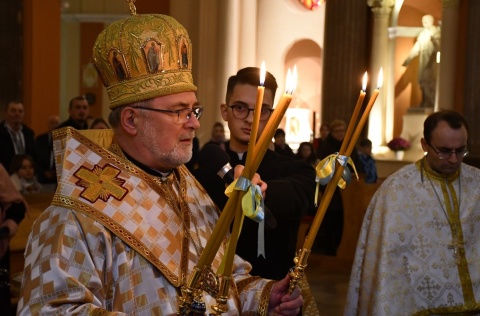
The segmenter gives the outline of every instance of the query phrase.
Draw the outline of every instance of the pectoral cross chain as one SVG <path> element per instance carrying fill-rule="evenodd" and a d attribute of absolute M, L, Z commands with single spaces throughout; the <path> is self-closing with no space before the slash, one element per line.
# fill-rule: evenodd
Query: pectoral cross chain
<path fill-rule="evenodd" d="M 453 250 L 453 255 L 455 259 L 456 262 L 459 263 L 460 257 L 460 250 L 465 248 L 464 247 L 463 244 L 458 242 L 459 241 L 454 241 L 453 243 L 447 246 L 447 248 Z"/>

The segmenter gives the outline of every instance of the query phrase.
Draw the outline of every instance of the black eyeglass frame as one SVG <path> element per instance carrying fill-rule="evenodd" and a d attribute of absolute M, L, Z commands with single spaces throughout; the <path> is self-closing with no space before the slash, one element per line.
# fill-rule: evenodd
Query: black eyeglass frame
<path fill-rule="evenodd" d="M 429 146 L 429 147 L 433 149 L 439 159 L 445 160 L 450 158 L 452 154 L 455 154 L 456 158 L 459 159 L 463 158 L 467 156 L 469 152 L 468 147 L 468 145 L 467 145 L 465 150 L 459 151 L 455 150 L 449 151 L 440 151 L 438 150 L 432 145 L 428 142 L 425 143 Z"/>
<path fill-rule="evenodd" d="M 247 118 L 250 114 L 250 112 L 254 112 L 256 110 L 253 108 L 249 108 L 246 106 L 242 104 L 233 104 L 235 105 L 230 105 L 228 106 L 232 111 L 233 116 L 237 119 L 243 119 Z M 246 110 L 246 115 L 243 116 L 245 117 L 238 117 L 235 113 L 235 108 L 240 106 L 244 107 L 247 111 Z M 266 107 L 262 107 L 261 111 L 267 110 L 268 112 L 268 117 L 262 119 L 262 117 L 260 114 L 260 121 L 267 121 L 270 117 L 274 109 Z"/>
<path fill-rule="evenodd" d="M 184 124 L 190 120 L 192 113 L 197 118 L 195 119 L 200 120 L 202 113 L 203 115 L 204 107 L 202 106 L 195 106 L 192 108 L 184 108 L 176 110 L 172 110 L 160 109 L 146 107 L 140 106 L 135 106 L 134 109 L 139 109 L 153 111 L 161 113 L 170 114 L 177 114 L 177 121 L 176 123 L 180 124 Z M 186 120 L 183 122 L 181 122 L 180 117 L 180 113 L 188 111 L 189 111 L 186 116 Z"/>

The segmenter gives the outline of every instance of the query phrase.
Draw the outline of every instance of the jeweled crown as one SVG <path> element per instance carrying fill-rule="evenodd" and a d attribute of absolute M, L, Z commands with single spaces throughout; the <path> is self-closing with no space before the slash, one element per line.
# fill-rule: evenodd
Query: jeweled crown
<path fill-rule="evenodd" d="M 172 17 L 158 14 L 137 15 L 133 12 L 132 16 L 112 23 L 98 35 L 93 48 L 93 62 L 107 90 L 111 109 L 124 105 L 165 95 L 189 91 L 196 91 L 192 76 L 192 46 L 187 32 L 183 26 Z"/>

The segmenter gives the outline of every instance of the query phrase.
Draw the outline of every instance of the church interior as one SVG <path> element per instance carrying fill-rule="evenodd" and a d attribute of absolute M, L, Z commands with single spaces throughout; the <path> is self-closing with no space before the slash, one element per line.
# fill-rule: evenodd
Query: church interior
<path fill-rule="evenodd" d="M 197 135 L 201 145 L 209 140 L 211 128 L 215 122 L 221 121 L 220 104 L 224 102 L 227 78 L 243 67 L 266 65 L 266 69 L 276 77 L 279 87 L 275 103 L 286 88 L 286 74 L 289 69 L 297 68 L 298 82 L 290 105 L 280 125 L 286 132 L 286 140 L 295 150 L 300 143 L 318 138 L 321 124 L 337 119 L 349 122 L 360 91 L 365 88 L 366 95 L 363 110 L 376 89 L 380 91 L 361 134 L 371 140 L 380 178 L 384 178 L 406 164 L 418 160 L 423 154 L 420 144 L 423 128 L 421 123 L 428 114 L 439 109 L 451 109 L 464 114 L 470 126 L 469 153 L 464 162 L 480 166 L 480 91 L 477 86 L 480 81 L 480 39 L 477 35 L 480 28 L 480 0 L 353 0 L 345 1 L 323 0 L 222 0 L 202 1 L 180 0 L 136 0 L 137 13 L 155 13 L 172 15 L 186 27 L 193 44 L 193 78 L 198 88 L 197 99 L 205 108 Z M 92 47 L 98 33 L 111 22 L 129 16 L 129 8 L 125 0 L 54 0 L 48 1 L 22 0 L 5 0 L 0 3 L 1 44 L 0 55 L 3 64 L 0 73 L 0 105 L 11 99 L 22 99 L 25 109 L 25 123 L 38 134 L 46 132 L 48 116 L 59 115 L 62 121 L 68 117 L 68 101 L 78 95 L 90 95 L 90 116 L 107 118 L 109 113 L 107 93 L 91 61 Z M 345 206 L 345 227 L 341 245 L 335 257 L 312 255 L 307 272 L 317 302 L 326 315 L 341 315 L 362 216 L 377 186 L 366 187 L 357 184 L 341 193 L 344 201 L 356 201 Z M 438 36 L 432 63 L 426 66 L 420 51 L 423 16 L 433 16 L 433 27 Z M 412 145 L 401 160 L 386 146 L 390 140 L 398 137 L 406 138 Z M 28 233 L 28 219 L 11 247 L 20 258 Z M 430 67 L 427 88 L 424 81 L 420 80 L 423 67 Z M 31 203 L 40 210 L 44 206 L 45 199 L 39 198 Z M 368 85 L 362 88 L 362 78 L 367 71 Z M 381 68 L 383 73 L 382 87 L 377 82 Z M 308 229 L 309 222 L 305 222 L 303 228 Z"/>

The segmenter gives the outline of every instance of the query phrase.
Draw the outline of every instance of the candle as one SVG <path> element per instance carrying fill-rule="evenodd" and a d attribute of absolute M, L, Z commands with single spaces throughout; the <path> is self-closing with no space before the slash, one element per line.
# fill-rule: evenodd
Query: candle
<path fill-rule="evenodd" d="M 257 89 L 257 95 L 256 102 L 254 110 L 254 118 L 252 124 L 250 135 L 245 166 L 251 166 L 254 158 L 254 150 L 258 133 L 258 129 L 263 102 L 264 93 L 265 89 L 264 84 L 265 83 L 266 71 L 265 62 L 263 61 L 261 65 L 260 74 L 260 80 L 259 85 Z M 252 178 L 253 174 L 248 174 L 248 178 Z"/>
<path fill-rule="evenodd" d="M 383 82 L 383 68 L 381 68 L 379 72 L 377 84 L 377 87 L 372 94 L 372 95 L 365 109 L 363 114 L 351 139 L 347 148 L 346 155 L 349 156 L 353 150 L 356 143 L 363 128 L 365 124 L 369 114 L 379 94 L 381 86 L 382 86 Z"/>
<path fill-rule="evenodd" d="M 262 159 L 258 157 L 263 157 L 270 143 L 272 138 L 282 119 L 292 99 L 292 96 L 297 84 L 298 79 L 297 74 L 297 70 L 296 65 L 292 73 L 289 68 L 287 74 L 286 87 L 286 91 L 282 95 L 280 99 L 264 129 L 255 147 L 254 167 L 257 169 Z"/>
<path fill-rule="evenodd" d="M 355 107 L 346 132 L 340 149 L 339 154 L 343 155 L 346 149 L 348 144 L 348 140 L 349 140 L 354 130 L 354 127 L 357 121 L 358 115 L 360 112 L 366 93 L 365 94 L 368 77 L 367 72 L 365 72 L 362 82 L 362 90 L 361 90 Z"/>
<path fill-rule="evenodd" d="M 327 185 L 321 201 L 303 246 L 303 249 L 311 249 L 314 240 L 324 216 L 344 169 L 344 166 L 337 164 L 333 177 Z M 346 148 L 344 155 L 349 157 L 361 132 L 375 101 L 379 93 L 379 90 L 383 82 L 383 70 L 380 69 L 377 87 L 374 91 L 366 107 L 351 139 L 343 139 L 342 148 L 344 143 L 348 144 Z"/>
<path fill-rule="evenodd" d="M 210 266 L 222 242 L 224 237 L 228 231 L 235 214 L 235 208 L 237 204 L 241 202 L 239 199 L 239 190 L 233 191 L 226 204 L 212 232 L 212 234 L 207 243 L 200 257 L 196 266 L 200 269 L 202 269 L 206 266 Z M 196 288 L 197 284 L 187 284 L 191 288 Z"/>

